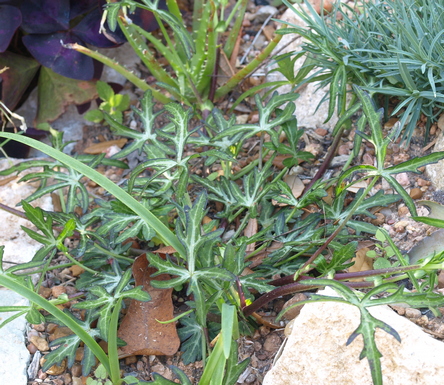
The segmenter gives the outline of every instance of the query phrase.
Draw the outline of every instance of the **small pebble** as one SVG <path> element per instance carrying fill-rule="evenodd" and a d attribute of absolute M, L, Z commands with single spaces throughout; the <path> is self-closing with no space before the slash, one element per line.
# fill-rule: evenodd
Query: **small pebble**
<path fill-rule="evenodd" d="M 79 266 L 78 265 L 74 265 L 69 268 L 69 269 L 73 277 L 76 277 L 83 273 L 85 270 Z"/>
<path fill-rule="evenodd" d="M 408 318 L 413 319 L 417 319 L 421 318 L 422 315 L 420 310 L 412 308 L 406 308 L 405 312 L 405 316 Z"/>
<path fill-rule="evenodd" d="M 423 187 L 431 185 L 431 182 L 423 179 L 422 178 L 418 178 L 417 181 L 417 183 L 419 187 Z"/>
<path fill-rule="evenodd" d="M 422 198 L 423 194 L 423 190 L 422 192 L 420 188 L 412 188 L 409 194 L 412 199 L 418 199 Z"/>
<path fill-rule="evenodd" d="M 74 364 L 71 369 L 71 374 L 73 377 L 73 381 L 74 383 L 74 378 L 79 377 L 82 375 L 82 365 L 78 363 L 74 363 Z"/>
<path fill-rule="evenodd" d="M 407 173 L 403 172 L 405 173 L 400 173 L 395 176 L 395 178 L 398 182 L 399 183 L 404 187 L 409 186 L 410 184 L 410 183 Z"/>
<path fill-rule="evenodd" d="M 401 217 L 406 216 L 409 212 L 409 208 L 408 210 L 407 206 L 402 206 L 398 208 L 398 215 Z"/>
<path fill-rule="evenodd" d="M 384 214 L 378 212 L 378 213 L 375 214 L 376 218 L 375 218 L 370 221 L 373 225 L 378 226 L 384 223 L 386 218 Z"/>
<path fill-rule="evenodd" d="M 64 286 L 58 285 L 60 286 L 53 286 L 51 290 L 52 290 L 52 293 L 53 297 L 58 298 L 61 294 L 65 294 L 66 292 L 66 287 Z"/>
<path fill-rule="evenodd" d="M 84 355 L 84 349 L 83 347 L 79 347 L 76 349 L 75 360 L 80 362 L 83 359 Z"/>
<path fill-rule="evenodd" d="M 137 357 L 135 356 L 130 356 L 125 358 L 125 363 L 126 365 L 130 365 L 136 363 L 137 361 Z"/>
<path fill-rule="evenodd" d="M 52 292 L 53 291 L 49 288 L 45 288 L 47 287 L 40 286 L 39 291 L 39 295 L 46 299 L 49 298 Z"/>
<path fill-rule="evenodd" d="M 263 347 L 265 351 L 270 352 L 274 352 L 278 350 L 281 344 L 281 340 L 279 336 L 275 333 L 270 333 L 266 338 Z"/>
<path fill-rule="evenodd" d="M 49 351 L 49 347 L 48 343 L 46 339 L 38 336 L 31 336 L 29 339 L 29 341 L 37 347 L 37 349 L 41 351 L 42 352 Z"/>
<path fill-rule="evenodd" d="M 326 136 L 328 134 L 328 130 L 327 130 L 323 128 L 316 128 L 315 131 L 315 133 L 321 136 Z"/>
<path fill-rule="evenodd" d="M 32 328 L 37 331 L 40 332 L 44 332 L 45 330 L 45 325 L 46 324 L 42 323 L 37 325 L 32 325 Z"/>
<path fill-rule="evenodd" d="M 49 368 L 46 372 L 47 374 L 52 375 L 59 375 L 64 373 L 66 369 L 66 359 L 62 361 L 63 362 L 59 365 L 54 365 Z"/>

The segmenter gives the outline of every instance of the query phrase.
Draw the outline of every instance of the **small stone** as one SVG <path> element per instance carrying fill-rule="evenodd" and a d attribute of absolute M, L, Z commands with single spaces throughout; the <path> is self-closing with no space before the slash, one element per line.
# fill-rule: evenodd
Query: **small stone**
<path fill-rule="evenodd" d="M 400 173 L 395 176 L 395 178 L 398 182 L 399 183 L 404 187 L 409 186 L 410 184 L 410 183 L 407 173 L 403 172 L 405 173 Z"/>
<path fill-rule="evenodd" d="M 431 182 L 423 179 L 422 178 L 418 178 L 417 181 L 417 185 L 420 187 L 430 186 L 431 184 Z"/>
<path fill-rule="evenodd" d="M 417 319 L 421 318 L 422 315 L 420 310 L 418 309 L 410 308 L 406 308 L 405 311 L 405 316 L 408 318 L 413 319 Z"/>
<path fill-rule="evenodd" d="M 328 130 L 327 130 L 323 128 L 316 128 L 315 131 L 315 133 L 321 136 L 326 136 L 328 134 Z"/>
<path fill-rule="evenodd" d="M 65 337 L 74 333 L 67 327 L 59 327 L 55 329 L 54 333 L 49 336 L 49 339 L 51 342 L 58 338 Z"/>
<path fill-rule="evenodd" d="M 32 325 L 32 327 L 33 329 L 39 332 L 44 332 L 45 330 L 45 323 L 40 323 L 42 324 L 34 325 L 36 324 Z"/>
<path fill-rule="evenodd" d="M 438 128 L 440 128 L 443 132 L 444 130 L 444 114 L 442 114 L 439 118 L 437 124 Z"/>
<path fill-rule="evenodd" d="M 378 212 L 378 213 L 375 214 L 376 218 L 372 219 L 371 222 L 373 225 L 378 226 L 384 223 L 385 222 L 385 218 L 384 214 Z"/>
<path fill-rule="evenodd" d="M 52 289 L 52 293 L 53 297 L 57 298 L 61 295 L 66 293 L 66 287 L 64 286 L 58 285 L 60 286 L 53 286 Z"/>
<path fill-rule="evenodd" d="M 38 350 L 38 348 L 32 343 L 30 343 L 26 346 L 27 348 L 31 355 L 32 354 L 36 353 Z"/>
<path fill-rule="evenodd" d="M 270 329 L 269 328 L 265 326 L 261 326 L 259 329 L 260 335 L 263 337 L 267 336 L 270 332 Z"/>
<path fill-rule="evenodd" d="M 270 352 L 276 352 L 279 348 L 282 342 L 279 336 L 275 333 L 270 333 L 266 338 L 263 347 L 265 351 Z"/>
<path fill-rule="evenodd" d="M 401 218 L 402 217 L 406 216 L 409 212 L 409 210 L 407 206 L 402 206 L 398 208 L 398 214 Z"/>
<path fill-rule="evenodd" d="M 372 166 L 374 165 L 375 159 L 372 155 L 365 153 L 363 156 L 362 163 L 366 165 L 370 165 Z"/>
<path fill-rule="evenodd" d="M 437 125 L 435 122 L 430 128 L 430 135 L 432 135 L 432 136 L 436 134 L 437 126 Z"/>
<path fill-rule="evenodd" d="M 43 380 L 47 378 L 48 377 L 47 373 L 44 372 L 40 369 L 38 372 L 37 378 L 41 380 Z"/>
<path fill-rule="evenodd" d="M 72 377 L 72 385 L 83 385 L 82 379 L 79 377 Z"/>
<path fill-rule="evenodd" d="M 418 199 L 422 198 L 423 194 L 423 190 L 422 192 L 420 188 L 412 188 L 409 194 L 412 199 Z"/>
<path fill-rule="evenodd" d="M 45 288 L 47 287 L 40 286 L 39 291 L 38 290 L 39 295 L 46 299 L 49 298 L 52 292 L 53 291 L 49 288 Z"/>
<path fill-rule="evenodd" d="M 69 268 L 69 269 L 73 277 L 76 277 L 83 273 L 85 270 L 81 267 L 77 265 L 74 265 Z"/>
<path fill-rule="evenodd" d="M 283 309 L 286 309 L 291 306 L 299 302 L 303 301 L 307 299 L 306 295 L 302 293 L 297 293 L 289 300 L 284 304 Z M 303 306 L 304 305 L 299 305 L 294 307 L 293 307 L 284 313 L 283 317 L 288 320 L 291 320 L 298 316 Z"/>
<path fill-rule="evenodd" d="M 390 309 L 391 308 L 396 311 L 399 315 L 404 316 L 405 314 L 405 312 L 406 308 L 402 306 L 392 305 L 390 305 Z"/>
<path fill-rule="evenodd" d="M 29 339 L 37 348 L 39 350 L 42 352 L 49 351 L 49 347 L 48 343 L 46 339 L 38 336 L 31 336 Z"/>
<path fill-rule="evenodd" d="M 348 145 L 346 144 L 342 144 L 344 145 L 339 146 L 338 151 L 338 155 L 349 155 L 350 153 L 350 149 Z"/>
<path fill-rule="evenodd" d="M 441 270 L 438 276 L 438 288 L 440 289 L 444 288 L 444 271 L 442 270 Z"/>
<path fill-rule="evenodd" d="M 54 365 L 49 368 L 46 372 L 47 374 L 52 375 L 59 375 L 64 373 L 66 369 L 66 359 L 62 361 L 63 362 L 59 365 Z"/>
<path fill-rule="evenodd" d="M 130 356 L 125 358 L 125 365 L 129 365 L 134 364 L 137 362 L 137 357 L 135 356 Z"/>
<path fill-rule="evenodd" d="M 82 368 L 81 364 L 75 362 L 71 369 L 71 374 L 73 377 L 73 381 L 74 383 L 74 378 L 79 377 L 82 375 Z"/>
<path fill-rule="evenodd" d="M 57 324 L 53 323 L 48 323 L 46 326 L 46 332 L 50 334 L 54 333 L 54 332 L 59 326 Z"/>
<path fill-rule="evenodd" d="M 63 381 L 65 385 L 70 384 L 72 381 L 71 375 L 68 373 L 64 373 L 63 377 Z"/>
<path fill-rule="evenodd" d="M 404 232 L 406 227 L 409 223 L 407 220 L 402 220 L 394 224 L 394 228 L 396 232 L 400 233 Z"/>
<path fill-rule="evenodd" d="M 81 362 L 84 356 L 84 349 L 83 347 L 79 347 L 76 349 L 75 360 L 80 362 L 80 360 Z"/>

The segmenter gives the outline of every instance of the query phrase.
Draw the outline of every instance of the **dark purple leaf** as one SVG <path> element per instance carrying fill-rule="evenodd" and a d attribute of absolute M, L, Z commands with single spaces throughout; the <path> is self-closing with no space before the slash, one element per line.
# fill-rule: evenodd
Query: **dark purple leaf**
<path fill-rule="evenodd" d="M 23 41 L 26 47 L 29 51 L 40 64 L 51 69 L 55 72 L 66 77 L 79 80 L 92 80 L 94 72 L 93 60 L 89 57 L 74 50 L 62 47 L 61 41 L 65 44 L 70 43 L 77 43 L 82 44 L 81 40 L 71 33 L 65 32 L 63 33 L 55 33 L 48 35 L 28 35 L 23 37 Z"/>
<path fill-rule="evenodd" d="M 70 14 L 70 18 L 71 20 L 80 15 L 85 14 L 92 11 L 94 9 L 102 9 L 103 5 L 106 4 L 106 0 L 72 0 L 71 3 Z"/>
<path fill-rule="evenodd" d="M 108 30 L 106 35 L 99 32 L 102 13 L 100 9 L 96 8 L 85 16 L 73 29 L 73 32 L 78 36 L 85 42 L 96 47 L 103 48 L 109 48 L 114 47 L 119 44 L 126 42 L 126 38 L 119 36 L 119 35 Z M 107 38 L 108 35 L 110 39 Z"/>
<path fill-rule="evenodd" d="M 22 18 L 20 10 L 18 8 L 8 5 L 0 5 L 0 52 L 4 52 L 8 47 L 13 35 L 22 22 Z"/>
<path fill-rule="evenodd" d="M 137 8 L 134 14 L 130 14 L 130 19 L 137 25 L 149 32 L 151 32 L 159 28 L 158 24 L 152 12 L 147 11 L 140 8 Z M 167 9 L 166 2 L 161 0 L 158 6 L 159 9 Z"/>
<path fill-rule="evenodd" d="M 38 62 L 32 58 L 27 57 L 7 51 L 0 55 L 0 68 L 8 67 L 9 69 L 0 74 L 0 78 L 2 79 L 2 91 L 1 100 L 12 110 L 15 108 L 27 89 L 37 72 L 40 66 Z"/>
<path fill-rule="evenodd" d="M 53 33 L 59 31 L 66 30 L 69 28 L 70 14 L 70 0 L 27 0 L 22 3 L 21 8 L 23 19 L 22 28 L 28 33 L 38 33 L 36 34 Z"/>

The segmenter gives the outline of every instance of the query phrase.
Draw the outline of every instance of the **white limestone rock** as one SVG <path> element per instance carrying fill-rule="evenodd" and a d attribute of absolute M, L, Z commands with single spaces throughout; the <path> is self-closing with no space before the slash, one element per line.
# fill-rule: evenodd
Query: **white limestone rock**
<path fill-rule="evenodd" d="M 24 315 L 9 323 L 0 329 L 0 378 L 0 384 L 26 385 L 28 381 L 26 371 L 30 355 L 25 346 L 24 336 L 26 324 Z M 0 246 L 5 246 L 3 269 L 8 268 L 11 264 L 5 262 L 20 263 L 29 262 L 41 245 L 29 237 L 22 229 L 22 225 L 36 230 L 28 221 L 0 209 Z M 32 183 L 17 181 L 25 174 L 39 169 L 31 168 L 7 183 L 0 186 L 0 202 L 8 206 L 23 211 L 15 205 L 33 193 L 36 188 Z M 28 306 L 28 301 L 14 292 L 0 287 L 0 306 Z M 53 210 L 52 202 L 50 197 L 43 197 L 31 203 L 46 210 Z M 0 159 L 0 171 L 5 169 L 24 160 L 25 159 Z M 9 313 L 0 313 L 0 324 L 16 313 L 12 312 Z M 1 181 L 10 177 L 0 177 Z"/>
<path fill-rule="evenodd" d="M 310 83 L 296 92 L 301 95 L 295 100 L 296 108 L 295 115 L 297 119 L 299 127 L 314 128 L 324 128 L 332 131 L 338 120 L 336 113 L 326 124 L 324 122 L 328 116 L 328 99 L 320 105 L 320 103 L 328 92 L 328 87 L 319 89 L 319 82 Z M 274 54 L 280 53 L 279 55 L 291 52 L 299 52 L 303 43 L 302 37 L 295 34 L 286 34 L 281 40 L 275 49 Z M 296 15 L 291 9 L 287 9 L 280 19 L 285 22 L 303 27 L 306 26 L 305 22 Z M 266 78 L 268 82 L 286 80 L 279 72 L 271 72 Z M 295 73 L 297 73 L 305 61 L 305 57 L 302 57 L 295 61 Z M 290 92 L 290 86 L 283 86 L 277 89 L 278 93 L 282 94 Z M 277 66 L 269 66 L 270 70 Z M 287 27 L 284 23 L 281 27 Z"/>
<path fill-rule="evenodd" d="M 436 190 L 444 190 L 444 160 L 440 160 L 439 162 L 432 164 L 426 165 L 426 174 L 430 179 L 433 186 Z M 435 152 L 444 151 L 444 134 L 442 130 L 438 138 L 433 150 Z"/>
<path fill-rule="evenodd" d="M 355 306 L 339 303 L 315 303 L 305 305 L 300 314 L 296 319 L 290 336 L 280 358 L 264 379 L 263 385 L 344 385 L 348 384 L 371 385 L 372 381 L 367 359 L 358 360 L 363 347 L 362 336 L 358 336 L 349 346 L 344 345 L 352 332 L 358 327 L 360 320 L 359 310 Z M 384 385 L 413 384 L 424 385 L 422 384 L 435 385 L 442 384 L 444 380 L 444 344 L 424 332 L 417 326 L 406 319 L 398 315 L 387 306 L 370 307 L 371 314 L 394 328 L 401 336 L 401 344 L 393 337 L 380 329 L 376 330 L 376 343 L 383 356 L 381 360 Z M 333 290 L 327 289 L 319 294 L 338 296 Z"/>

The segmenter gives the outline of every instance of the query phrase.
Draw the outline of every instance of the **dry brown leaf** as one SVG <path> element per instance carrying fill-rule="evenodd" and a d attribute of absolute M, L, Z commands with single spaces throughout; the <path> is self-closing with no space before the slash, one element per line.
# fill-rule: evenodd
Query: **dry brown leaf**
<path fill-rule="evenodd" d="M 88 147 L 82 151 L 86 154 L 100 154 L 106 152 L 106 150 L 110 147 L 115 145 L 121 148 L 126 144 L 127 140 L 127 139 L 123 138 L 122 139 L 107 141 L 98 143 Z"/>
<path fill-rule="evenodd" d="M 355 264 L 351 266 L 348 270 L 349 273 L 356 272 L 372 270 L 373 268 L 373 259 L 369 257 L 365 254 L 369 251 L 371 250 L 367 247 L 364 247 L 357 250 L 356 255 L 351 261 L 356 263 Z M 355 278 L 357 279 L 352 279 L 349 281 L 356 282 L 364 281 L 364 278 Z"/>
<path fill-rule="evenodd" d="M 367 188 L 367 184 L 366 181 L 360 181 L 356 183 L 355 183 L 346 189 L 346 190 L 351 192 L 353 193 L 357 193 L 360 189 L 364 188 L 363 189 Z"/>
<path fill-rule="evenodd" d="M 170 246 L 164 246 L 154 251 L 151 252 L 157 254 L 161 254 L 164 256 L 167 254 L 171 255 L 172 254 L 176 253 L 176 251 L 174 247 Z"/>
<path fill-rule="evenodd" d="M 273 40 L 275 31 L 275 29 L 272 25 L 268 25 L 264 27 L 263 32 L 264 35 L 268 41 L 269 41 Z"/>
<path fill-rule="evenodd" d="M 221 86 L 225 84 L 235 73 L 235 71 L 232 66 L 224 51 L 221 48 L 220 52 L 219 69 L 219 73 L 217 78 L 217 82 L 219 86 Z"/>
<path fill-rule="evenodd" d="M 305 186 L 300 178 L 296 175 L 286 175 L 283 179 L 289 186 L 295 198 L 297 198 L 301 196 L 305 188 Z"/>
<path fill-rule="evenodd" d="M 151 279 L 151 275 L 156 272 L 156 269 L 148 267 L 148 261 L 144 253 L 135 260 L 133 267 L 133 273 L 136 286 L 143 285 L 143 289 L 150 294 L 151 300 L 147 302 L 143 302 L 132 300 L 127 313 L 120 326 L 118 333 L 118 337 L 124 340 L 127 344 L 126 346 L 119 348 L 119 358 L 122 358 L 134 355 L 172 355 L 176 353 L 180 345 L 180 340 L 176 330 L 175 323 L 162 324 L 156 321 L 165 321 L 173 319 L 173 307 L 171 295 L 173 289 L 160 289 L 154 288 L 150 285 L 151 280 L 166 280 L 171 279 L 169 275 L 163 274 Z"/>
<path fill-rule="evenodd" d="M 295 198 L 297 198 L 301 196 L 305 188 L 305 186 L 300 178 L 296 175 L 291 175 L 287 174 L 283 179 L 283 180 L 290 188 Z M 287 204 L 283 203 L 278 203 L 276 200 L 272 199 L 272 204 L 279 207 L 283 206 L 287 206 Z"/>
<path fill-rule="evenodd" d="M 14 176 L 10 176 L 0 180 L 0 186 L 1 186 L 5 185 L 14 180 L 20 178 L 16 175 L 12 175 Z"/>
<path fill-rule="evenodd" d="M 256 218 L 250 218 L 248 223 L 244 231 L 244 236 L 249 237 L 251 237 L 257 234 L 258 228 L 258 222 Z M 250 253 L 254 251 L 256 247 L 256 243 L 254 242 L 252 243 L 247 245 L 246 250 L 246 254 Z"/>
<path fill-rule="evenodd" d="M 283 242 L 273 241 L 270 246 L 256 254 L 254 257 L 249 258 L 247 253 L 247 257 L 246 257 L 251 264 L 250 263 L 249 268 L 253 268 L 256 267 L 261 264 L 263 259 L 273 252 L 283 247 Z"/>

